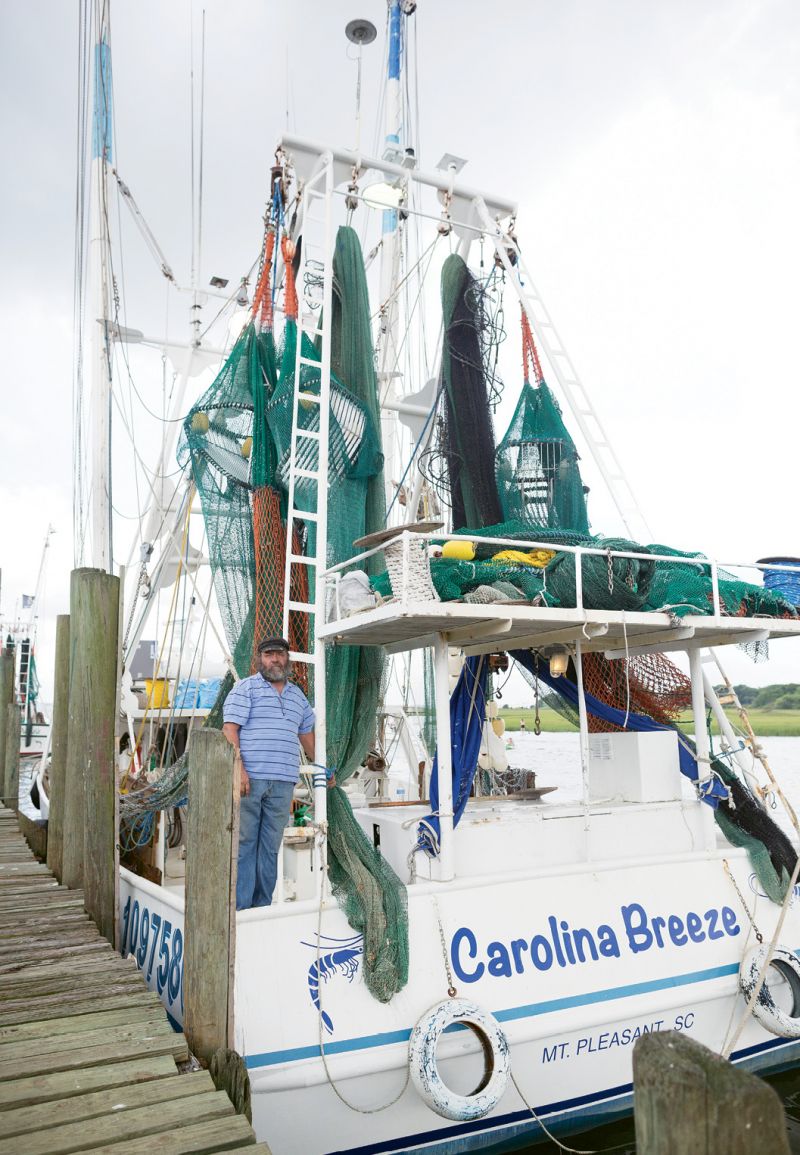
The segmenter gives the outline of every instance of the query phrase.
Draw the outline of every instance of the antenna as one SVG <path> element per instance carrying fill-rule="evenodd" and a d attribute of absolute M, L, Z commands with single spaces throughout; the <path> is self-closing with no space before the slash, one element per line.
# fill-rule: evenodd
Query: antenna
<path fill-rule="evenodd" d="M 346 38 L 358 47 L 357 64 L 356 109 L 356 132 L 355 151 L 360 152 L 361 116 L 361 96 L 362 56 L 363 46 L 373 42 L 378 34 L 374 24 L 362 17 L 349 21 L 345 29 Z"/>

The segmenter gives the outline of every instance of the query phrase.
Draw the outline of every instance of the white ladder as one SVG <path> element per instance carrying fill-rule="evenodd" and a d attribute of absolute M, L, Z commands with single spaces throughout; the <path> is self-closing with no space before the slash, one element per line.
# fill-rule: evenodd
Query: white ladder
<path fill-rule="evenodd" d="M 652 533 L 600 418 L 559 335 L 547 308 L 524 263 L 515 238 L 502 230 L 497 222 L 490 215 L 484 201 L 479 198 L 474 202 L 479 218 L 493 244 L 498 258 L 504 268 L 526 314 L 531 327 L 547 358 L 557 381 L 615 504 L 629 537 L 634 541 L 646 543 L 652 539 Z"/>
<path fill-rule="evenodd" d="M 314 810 L 316 823 L 323 828 L 327 817 L 327 794 L 324 768 L 326 756 L 325 695 L 325 648 L 315 635 L 315 613 L 324 617 L 327 539 L 328 469 L 331 384 L 331 327 L 333 272 L 333 233 L 332 202 L 334 185 L 333 156 L 328 153 L 321 155 L 316 170 L 303 186 L 298 219 L 302 221 L 301 261 L 297 276 L 298 311 L 297 340 L 288 480 L 287 530 L 283 610 L 283 634 L 289 639 L 289 613 L 306 616 L 308 627 L 308 649 L 290 651 L 291 661 L 306 664 L 314 682 L 315 731 Z M 296 519 L 314 524 L 316 531 L 316 547 L 313 557 L 294 552 L 293 529 Z M 293 566 L 307 566 L 309 573 L 309 602 L 292 600 Z M 302 374 L 309 369 L 320 371 L 320 393 L 302 391 Z M 301 406 L 304 411 L 317 405 L 320 419 L 314 429 L 304 428 L 300 421 Z M 311 341 L 319 340 L 320 360 L 304 355 L 304 337 Z M 296 503 L 298 484 L 303 492 L 313 492 L 316 497 L 301 509 Z M 312 442 L 317 446 L 316 456 L 307 452 Z M 322 274 L 322 290 L 319 294 L 320 270 Z"/>

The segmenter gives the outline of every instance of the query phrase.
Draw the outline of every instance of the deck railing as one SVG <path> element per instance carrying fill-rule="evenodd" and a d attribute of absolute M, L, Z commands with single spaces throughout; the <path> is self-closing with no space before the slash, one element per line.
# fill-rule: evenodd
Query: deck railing
<path fill-rule="evenodd" d="M 656 554 L 648 552 L 600 548 L 593 546 L 575 546 L 558 543 L 485 536 L 478 534 L 457 534 L 434 531 L 422 534 L 398 526 L 397 538 L 391 538 L 391 545 L 402 541 L 403 555 L 403 581 L 398 600 L 405 606 L 409 604 L 408 594 L 410 565 L 410 547 L 412 540 L 424 540 L 435 544 L 451 541 L 494 546 L 499 550 L 508 547 L 520 550 L 543 550 L 574 554 L 575 561 L 576 609 L 584 610 L 582 571 L 582 559 L 588 555 L 605 558 L 612 562 L 617 559 L 684 565 L 695 568 L 701 566 L 710 570 L 713 615 L 715 619 L 729 615 L 723 613 L 719 590 L 719 571 L 747 570 L 762 573 L 766 570 L 800 575 L 800 565 L 753 562 L 725 562 L 700 556 L 689 557 L 676 554 Z M 384 542 L 324 570 L 323 576 L 338 583 L 345 571 L 384 551 L 389 542 Z"/>

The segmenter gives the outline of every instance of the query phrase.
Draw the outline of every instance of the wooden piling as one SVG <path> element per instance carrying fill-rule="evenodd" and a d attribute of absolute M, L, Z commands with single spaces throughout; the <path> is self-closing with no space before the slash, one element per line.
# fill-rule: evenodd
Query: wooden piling
<path fill-rule="evenodd" d="M 19 811 L 19 781 L 21 726 L 21 716 L 19 706 L 15 703 L 10 703 L 5 707 L 6 715 L 6 735 L 4 769 L 4 781 L 3 794 L 6 806 L 15 812 Z"/>
<path fill-rule="evenodd" d="M 71 888 L 83 886 L 86 909 L 110 943 L 115 941 L 117 894 L 117 844 L 116 829 L 117 801 L 114 739 L 117 690 L 116 686 L 119 614 L 119 579 L 99 569 L 76 569 L 71 576 L 70 648 L 71 660 L 65 791 L 63 859 L 63 882 Z"/>
<path fill-rule="evenodd" d="M 644 1035 L 636 1042 L 633 1059 L 636 1148 L 638 1155 L 764 1155 L 789 1155 L 785 1116 L 780 1098 L 772 1088 L 756 1076 L 735 1066 L 683 1033 L 671 1031 Z"/>
<path fill-rule="evenodd" d="M 56 633 L 54 689 L 54 700 L 51 727 L 51 759 L 49 777 L 50 788 L 47 845 L 47 866 L 61 882 L 63 871 L 63 859 L 65 784 L 69 706 L 70 634 L 70 615 L 58 615 Z"/>
<path fill-rule="evenodd" d="M 208 1064 L 218 1049 L 232 1046 L 233 1015 L 232 1011 L 235 920 L 236 853 L 238 844 L 238 799 L 234 793 L 235 780 L 233 750 L 220 732 L 204 728 L 192 733 L 189 748 L 188 825 L 186 848 L 186 885 L 184 983 L 184 1028 L 192 1052 Z"/>
<path fill-rule="evenodd" d="M 6 706 L 14 701 L 15 659 L 13 651 L 3 650 L 0 654 L 0 773 L 4 774 L 6 746 L 7 716 Z"/>

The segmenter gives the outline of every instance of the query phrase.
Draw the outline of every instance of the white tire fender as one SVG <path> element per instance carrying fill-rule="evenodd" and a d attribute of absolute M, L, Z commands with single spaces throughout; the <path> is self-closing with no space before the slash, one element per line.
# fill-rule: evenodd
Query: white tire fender
<path fill-rule="evenodd" d="M 498 1022 L 491 1014 L 466 999 L 449 998 L 430 1008 L 415 1026 L 411 1034 L 409 1049 L 410 1074 L 418 1093 L 431 1109 L 444 1118 L 462 1121 L 482 1118 L 495 1108 L 506 1090 L 510 1069 L 510 1053 L 507 1039 Z M 436 1058 L 437 1045 L 442 1032 L 452 1024 L 461 1024 L 471 1029 L 481 1042 L 485 1059 L 484 1075 L 476 1089 L 469 1095 L 456 1094 L 445 1085 L 439 1073 Z"/>
<path fill-rule="evenodd" d="M 793 951 L 777 945 L 772 955 L 769 966 L 775 968 L 788 983 L 793 999 L 792 1012 L 788 1013 L 777 1006 L 769 987 L 769 971 L 765 979 L 753 1008 L 753 1015 L 762 1026 L 771 1033 L 784 1038 L 800 1038 L 800 961 Z M 757 984 L 767 958 L 768 946 L 762 945 L 750 951 L 743 960 L 739 972 L 739 985 L 744 997 L 748 1002 Z"/>

